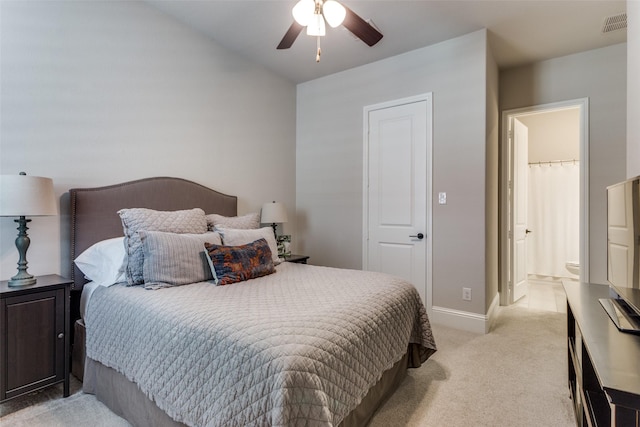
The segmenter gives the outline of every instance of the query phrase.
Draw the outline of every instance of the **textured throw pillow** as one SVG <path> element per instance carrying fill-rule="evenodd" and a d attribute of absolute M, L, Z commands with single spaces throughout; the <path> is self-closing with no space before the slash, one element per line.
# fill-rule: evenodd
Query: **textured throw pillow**
<path fill-rule="evenodd" d="M 125 238 L 124 242 L 127 254 L 126 274 L 129 285 L 136 285 L 144 283 L 143 272 L 143 254 L 139 231 L 160 231 L 178 233 L 186 233 L 201 234 L 207 231 L 206 218 L 203 209 L 195 208 L 190 210 L 168 211 L 159 211 L 143 208 L 134 208 L 118 210 L 123 226 Z"/>
<path fill-rule="evenodd" d="M 259 277 L 274 273 L 276 271 L 272 260 L 271 251 L 267 242 L 264 238 L 248 244 L 239 246 L 226 246 L 205 244 L 206 251 L 215 285 L 226 285 Z"/>
<path fill-rule="evenodd" d="M 277 245 L 273 231 L 273 229 L 269 227 L 262 227 L 264 228 L 247 230 L 240 229 L 220 228 L 216 228 L 216 231 L 219 231 L 222 236 L 223 244 L 229 246 L 237 246 L 247 244 L 263 238 L 267 241 L 272 254 L 273 263 L 277 266 L 280 262 L 278 256 Z"/>
<path fill-rule="evenodd" d="M 124 237 L 119 237 L 101 241 L 96 243 L 81 253 L 74 261 L 76 265 L 82 272 L 87 279 L 96 283 L 101 286 L 110 286 L 116 283 L 126 282 L 126 277 L 124 273 L 126 253 L 124 243 Z"/>
<path fill-rule="evenodd" d="M 256 229 L 260 228 L 260 213 L 251 213 L 243 216 L 227 217 L 217 214 L 210 214 L 206 215 L 207 222 L 209 230 L 214 230 L 214 227 L 218 227 L 238 229 Z"/>
<path fill-rule="evenodd" d="M 200 234 L 181 234 L 153 231 L 138 231 L 142 244 L 144 260 L 143 265 L 144 288 L 149 289 L 156 289 L 189 284 L 213 279 L 213 277 L 204 248 L 205 243 L 221 245 L 220 235 L 216 232 L 211 232 Z"/>

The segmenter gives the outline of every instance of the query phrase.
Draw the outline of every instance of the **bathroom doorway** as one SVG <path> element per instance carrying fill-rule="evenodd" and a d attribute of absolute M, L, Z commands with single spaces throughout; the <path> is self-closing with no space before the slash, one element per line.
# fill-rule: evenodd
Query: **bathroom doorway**
<path fill-rule="evenodd" d="M 558 307 L 563 309 L 561 280 L 566 279 L 588 281 L 588 265 L 584 262 L 588 257 L 588 131 L 588 100 L 584 99 L 507 111 L 503 113 L 503 141 L 502 180 L 501 205 L 502 219 L 500 304 L 507 305 L 515 303 L 552 311 Z"/>

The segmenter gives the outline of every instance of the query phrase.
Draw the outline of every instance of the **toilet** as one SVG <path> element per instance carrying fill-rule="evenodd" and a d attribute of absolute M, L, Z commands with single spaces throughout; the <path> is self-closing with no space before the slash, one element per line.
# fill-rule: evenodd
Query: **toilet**
<path fill-rule="evenodd" d="M 568 271 L 574 275 L 579 276 L 580 274 L 580 267 L 579 262 L 568 261 L 565 265 L 567 270 Z"/>

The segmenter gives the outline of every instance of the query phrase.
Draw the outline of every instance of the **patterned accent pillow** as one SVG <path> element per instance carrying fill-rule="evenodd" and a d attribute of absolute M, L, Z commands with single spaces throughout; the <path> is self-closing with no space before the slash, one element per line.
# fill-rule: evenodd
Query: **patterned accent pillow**
<path fill-rule="evenodd" d="M 264 238 L 248 244 L 239 246 L 228 246 L 214 245 L 205 243 L 206 252 L 214 281 L 215 285 L 225 285 L 260 277 L 276 272 L 272 259 L 271 251 L 267 242 Z"/>
<path fill-rule="evenodd" d="M 272 253 L 272 258 L 274 265 L 278 265 L 281 261 L 278 256 L 277 244 L 272 227 L 262 227 L 264 228 L 247 230 L 243 229 L 215 228 L 222 236 L 223 244 L 227 246 L 237 246 L 250 243 L 262 238 L 266 240 Z"/>
<path fill-rule="evenodd" d="M 201 234 L 207 231 L 206 217 L 203 209 L 195 208 L 190 210 L 168 211 L 159 211 L 143 208 L 131 208 L 118 211 L 123 227 L 125 239 L 124 243 L 127 254 L 126 267 L 125 271 L 129 285 L 138 285 L 144 283 L 143 270 L 143 254 L 141 241 L 138 231 L 160 231 L 178 233 L 186 233 Z"/>
<path fill-rule="evenodd" d="M 211 232 L 200 234 L 181 234 L 153 231 L 138 231 L 142 242 L 144 259 L 143 266 L 144 285 L 145 289 L 157 289 L 205 281 L 214 279 L 203 246 L 206 243 L 221 245 L 221 239 L 219 233 Z"/>
<path fill-rule="evenodd" d="M 260 213 L 251 213 L 243 216 L 227 217 L 217 214 L 210 214 L 206 215 L 207 223 L 209 230 L 213 231 L 215 227 L 220 227 L 238 229 L 256 229 L 260 228 Z"/>

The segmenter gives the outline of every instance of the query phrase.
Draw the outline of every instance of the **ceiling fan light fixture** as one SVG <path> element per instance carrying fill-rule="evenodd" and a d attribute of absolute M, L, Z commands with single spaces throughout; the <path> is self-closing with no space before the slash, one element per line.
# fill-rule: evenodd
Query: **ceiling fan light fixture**
<path fill-rule="evenodd" d="M 294 20 L 277 46 L 278 50 L 290 48 L 303 29 L 307 28 L 306 34 L 317 38 L 318 47 L 316 61 L 320 59 L 320 37 L 326 35 L 326 22 L 333 27 L 342 25 L 352 34 L 369 46 L 375 46 L 383 37 L 382 33 L 371 23 L 366 21 L 350 9 L 335 0 L 299 0 L 292 9 Z"/>
<path fill-rule="evenodd" d="M 297 22 L 304 27 L 310 24 L 314 18 L 315 4 L 315 0 L 301 0 L 292 8 L 292 14 L 296 22 Z"/>
<path fill-rule="evenodd" d="M 325 21 L 322 14 L 314 14 L 312 20 L 308 23 L 307 28 L 307 35 L 314 36 L 325 36 L 326 32 Z"/>
<path fill-rule="evenodd" d="M 345 18 L 346 14 L 346 9 L 341 4 L 334 0 L 328 0 L 324 2 L 322 9 L 324 17 L 329 25 L 334 28 L 342 24 Z"/>

